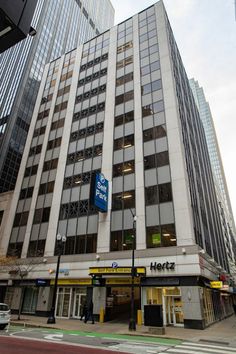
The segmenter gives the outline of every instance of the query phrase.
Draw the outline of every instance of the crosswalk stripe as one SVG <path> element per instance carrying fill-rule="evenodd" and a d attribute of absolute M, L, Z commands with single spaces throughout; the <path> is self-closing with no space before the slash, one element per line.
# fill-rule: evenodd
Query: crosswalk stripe
<path fill-rule="evenodd" d="M 230 353 L 231 350 L 233 353 L 234 354 L 236 353 L 236 348 L 225 346 L 224 347 L 219 345 L 207 344 L 203 344 L 195 342 L 182 342 L 181 345 L 193 345 L 198 347 L 202 347 L 206 348 L 204 347 L 210 348 L 223 349 L 223 350 L 227 349 Z"/>
<path fill-rule="evenodd" d="M 189 354 L 205 354 L 207 353 L 203 351 L 199 351 L 199 349 L 195 348 L 194 350 L 182 349 L 175 348 L 173 349 L 166 350 L 168 351 L 165 353 L 171 353 L 169 352 L 174 353 Z M 203 349 L 204 351 L 204 348 Z"/>
<path fill-rule="evenodd" d="M 219 349 L 211 348 L 201 347 L 199 348 L 198 346 L 190 345 L 179 345 L 175 347 L 177 348 L 190 349 L 190 350 L 192 349 L 197 350 L 195 349 L 200 349 L 204 351 L 204 352 L 211 353 L 227 354 L 231 353 L 232 354 L 232 352 L 227 350 L 218 348 Z"/>

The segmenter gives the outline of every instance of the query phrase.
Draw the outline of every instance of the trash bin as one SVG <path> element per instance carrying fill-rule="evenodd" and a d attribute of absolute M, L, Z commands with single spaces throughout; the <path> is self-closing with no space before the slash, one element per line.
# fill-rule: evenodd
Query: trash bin
<path fill-rule="evenodd" d="M 162 305 L 145 305 L 144 308 L 144 325 L 146 326 L 163 327 L 163 318 Z"/>

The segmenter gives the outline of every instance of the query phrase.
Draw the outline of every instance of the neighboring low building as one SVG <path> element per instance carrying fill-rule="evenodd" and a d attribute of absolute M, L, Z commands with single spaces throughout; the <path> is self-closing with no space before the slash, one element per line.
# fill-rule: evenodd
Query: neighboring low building
<path fill-rule="evenodd" d="M 145 305 L 159 305 L 163 315 L 164 325 L 175 325 L 190 328 L 203 328 L 232 313 L 232 294 L 228 288 L 227 275 L 229 270 L 220 216 L 204 131 L 162 1 L 152 6 L 54 61 L 46 66 L 35 107 L 6 229 L 0 247 L 2 254 L 17 255 L 26 263 L 30 257 L 47 259 L 47 263 L 40 264 L 22 279 L 16 275 L 11 277 L 13 287 L 5 287 L 7 300 L 12 298 L 11 309 L 18 310 L 20 297 L 12 296 L 24 289 L 23 312 L 41 315 L 48 315 L 51 305 L 59 244 L 56 240 L 58 234 L 66 236 L 66 242 L 62 249 L 56 306 L 56 316 L 66 318 L 79 318 L 82 304 L 85 299 L 93 298 L 95 315 L 99 315 L 100 309 L 104 307 L 106 320 L 129 316 L 131 289 L 131 272 L 133 240 L 135 235 L 134 265 L 136 269 L 134 286 L 135 307 L 145 312 Z M 108 212 L 100 213 L 91 202 L 91 182 L 97 172 L 101 172 L 109 182 Z M 102 177 L 98 193 L 106 208 L 106 188 Z M 2 286 L 9 274 L 1 273 Z"/>

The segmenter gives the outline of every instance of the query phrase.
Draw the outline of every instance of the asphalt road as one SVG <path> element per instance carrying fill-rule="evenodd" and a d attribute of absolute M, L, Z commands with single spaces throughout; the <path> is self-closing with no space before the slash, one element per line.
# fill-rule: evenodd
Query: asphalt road
<path fill-rule="evenodd" d="M 40 354 L 44 353 L 51 354 L 109 354 L 119 353 L 114 351 L 99 349 L 95 347 L 94 348 L 90 348 L 78 345 L 73 345 L 61 343 L 60 344 L 56 343 L 36 340 L 27 339 L 23 339 L 6 336 L 0 336 L 0 350 L 1 354 Z"/>

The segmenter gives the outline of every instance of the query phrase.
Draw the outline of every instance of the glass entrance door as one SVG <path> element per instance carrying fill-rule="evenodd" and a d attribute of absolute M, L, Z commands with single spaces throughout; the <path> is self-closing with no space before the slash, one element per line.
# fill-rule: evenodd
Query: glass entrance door
<path fill-rule="evenodd" d="M 69 318 L 70 316 L 70 306 L 71 298 L 72 288 L 61 288 L 63 287 L 59 288 L 57 293 L 56 312 L 56 317 Z"/>
<path fill-rule="evenodd" d="M 22 312 L 27 313 L 35 313 L 36 311 L 37 302 L 38 298 L 38 288 L 32 287 L 28 288 L 25 288 L 24 292 L 24 296 L 22 308 Z"/>
<path fill-rule="evenodd" d="M 180 296 L 173 296 L 169 295 L 171 296 L 164 296 L 164 314 L 163 312 L 164 318 L 164 324 L 166 325 L 179 326 L 183 326 L 184 322 L 183 318 L 183 314 L 181 298 Z"/>
<path fill-rule="evenodd" d="M 86 294 L 76 293 L 74 298 L 73 315 L 74 318 L 80 318 L 81 316 L 83 307 L 86 301 Z"/>

